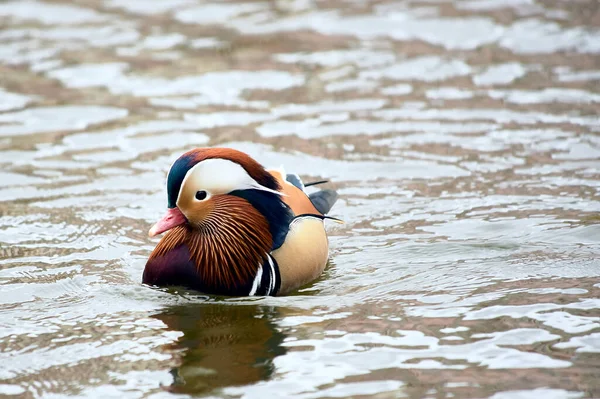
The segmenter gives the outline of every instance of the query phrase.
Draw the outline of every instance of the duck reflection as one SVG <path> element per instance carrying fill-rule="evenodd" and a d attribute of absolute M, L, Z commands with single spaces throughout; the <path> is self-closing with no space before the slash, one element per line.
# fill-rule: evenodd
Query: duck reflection
<path fill-rule="evenodd" d="M 205 303 L 170 307 L 160 314 L 154 316 L 162 321 L 172 330 L 180 331 L 184 334 L 176 344 L 170 345 L 170 349 L 183 350 L 180 366 L 172 370 L 174 377 L 174 384 L 168 388 L 170 392 L 193 394 L 206 393 L 218 388 L 250 384 L 270 378 L 274 371 L 273 358 L 286 353 L 281 344 L 285 336 L 276 329 L 272 321 L 277 312 L 273 309 L 254 305 Z"/>

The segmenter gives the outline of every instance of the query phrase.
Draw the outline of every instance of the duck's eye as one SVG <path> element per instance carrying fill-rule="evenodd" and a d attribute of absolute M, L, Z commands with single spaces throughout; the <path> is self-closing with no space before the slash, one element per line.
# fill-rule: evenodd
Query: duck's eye
<path fill-rule="evenodd" d="M 208 195 L 206 191 L 201 190 L 196 192 L 195 197 L 197 200 L 201 201 L 207 198 L 207 194 Z"/>

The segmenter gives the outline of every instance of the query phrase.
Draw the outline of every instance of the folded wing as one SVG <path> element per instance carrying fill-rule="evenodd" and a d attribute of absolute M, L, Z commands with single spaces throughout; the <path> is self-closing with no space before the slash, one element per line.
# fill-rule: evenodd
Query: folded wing
<path fill-rule="evenodd" d="M 306 214 L 314 214 L 323 215 L 329 212 L 338 198 L 338 194 L 334 190 L 328 189 L 324 189 L 307 195 L 304 190 L 305 185 L 297 174 L 287 174 L 281 169 L 279 170 L 268 170 L 278 181 L 282 187 L 281 191 L 285 194 L 284 201 L 292 210 L 296 216 Z M 309 185 L 320 184 L 326 181 L 320 181 Z"/>

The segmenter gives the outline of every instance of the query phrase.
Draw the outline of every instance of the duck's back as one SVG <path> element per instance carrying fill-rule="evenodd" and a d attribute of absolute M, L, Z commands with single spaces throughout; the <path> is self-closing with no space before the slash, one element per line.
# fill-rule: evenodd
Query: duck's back
<path fill-rule="evenodd" d="M 287 176 L 281 170 L 269 170 L 269 172 L 276 178 L 282 189 L 281 190 L 285 195 L 282 199 L 291 209 L 295 215 L 310 214 L 316 214 L 321 215 L 305 192 L 287 179 Z M 300 180 L 297 184 L 302 184 Z"/>

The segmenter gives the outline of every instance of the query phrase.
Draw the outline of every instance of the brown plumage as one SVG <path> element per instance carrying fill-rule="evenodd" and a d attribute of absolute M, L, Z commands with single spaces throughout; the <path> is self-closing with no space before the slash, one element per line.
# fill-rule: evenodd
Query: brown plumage
<path fill-rule="evenodd" d="M 251 205 L 244 199 L 228 195 L 214 196 L 204 218 L 197 225 L 183 224 L 168 231 L 152 253 L 150 259 L 162 257 L 180 245 L 185 244 L 189 250 L 191 259 L 196 266 L 196 274 L 207 286 L 222 287 L 233 289 L 254 279 L 258 269 L 271 249 L 272 239 L 267 220 Z"/>

